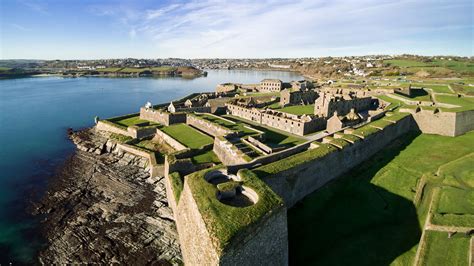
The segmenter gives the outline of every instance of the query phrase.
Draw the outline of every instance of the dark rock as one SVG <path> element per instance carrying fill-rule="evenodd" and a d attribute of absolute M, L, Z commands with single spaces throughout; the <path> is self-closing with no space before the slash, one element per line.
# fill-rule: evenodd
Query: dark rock
<path fill-rule="evenodd" d="M 49 244 L 39 253 L 39 263 L 44 264 L 97 263 L 104 264 L 117 263 L 135 265 L 153 264 L 166 265 L 181 263 L 181 256 L 176 228 L 171 211 L 166 201 L 165 191 L 156 187 L 164 188 L 163 179 L 154 184 L 148 183 L 149 173 L 144 169 L 136 165 L 142 163 L 140 159 L 124 153 L 121 158 L 113 153 L 106 153 L 113 149 L 111 144 L 103 137 L 91 130 L 72 133 L 71 140 L 78 145 L 77 153 L 68 160 L 51 183 L 44 199 L 36 207 L 35 212 L 45 217 L 42 227 Z M 158 200 L 165 203 L 157 205 Z M 93 153 L 83 152 L 90 149 Z"/>

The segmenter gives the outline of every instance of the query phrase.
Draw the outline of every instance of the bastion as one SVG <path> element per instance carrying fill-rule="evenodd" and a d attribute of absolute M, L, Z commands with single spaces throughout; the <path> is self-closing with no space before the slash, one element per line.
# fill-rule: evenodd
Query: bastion
<path fill-rule="evenodd" d="M 224 104 L 228 115 L 224 116 L 214 115 L 205 100 L 214 95 L 195 95 L 187 98 L 183 106 L 188 106 L 190 111 L 175 112 L 166 109 L 172 103 L 153 107 L 142 107 L 139 113 L 121 117 L 98 121 L 96 130 L 108 134 L 116 149 L 142 157 L 149 162 L 143 166 L 149 169 L 152 177 L 164 176 L 169 205 L 172 209 L 178 232 L 185 265 L 288 265 L 288 253 L 287 209 L 292 207 L 304 197 L 357 166 L 396 139 L 413 130 L 429 133 L 455 136 L 474 129 L 473 111 L 453 113 L 435 111 L 403 110 L 399 112 L 384 111 L 361 123 L 311 136 L 305 134 L 304 123 L 320 127 L 319 118 L 302 117 L 269 110 L 247 109 L 231 103 Z M 279 130 L 283 137 L 302 138 L 293 147 L 280 146 L 266 142 L 267 135 L 278 134 L 270 129 Z M 172 151 L 166 153 L 162 162 L 158 160 L 159 153 L 136 144 L 145 140 L 156 142 Z M 217 159 L 196 163 L 196 156 L 213 154 Z M 173 135 L 169 129 L 177 124 L 188 131 Z M 366 108 L 373 102 L 371 98 L 363 98 L 356 103 Z M 239 116 L 246 117 L 250 124 L 231 119 Z M 197 98 L 205 108 L 193 108 Z M 131 121 L 135 122 L 128 126 L 121 125 L 118 121 Z M 197 145 L 192 138 L 200 138 L 206 141 Z M 347 109 L 343 98 L 336 102 Z M 320 106 L 314 106 L 319 110 L 326 105 L 322 100 Z M 109 152 L 108 146 L 98 152 Z M 252 127 L 255 123 L 261 130 Z"/>

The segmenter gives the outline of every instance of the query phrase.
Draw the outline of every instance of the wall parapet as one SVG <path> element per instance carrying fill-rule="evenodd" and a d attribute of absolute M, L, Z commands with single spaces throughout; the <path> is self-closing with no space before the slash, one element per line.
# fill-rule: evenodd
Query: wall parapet
<path fill-rule="evenodd" d="M 279 161 L 253 169 L 275 192 L 283 198 L 288 207 L 290 207 L 307 195 L 325 184 L 341 175 L 365 160 L 374 154 L 395 139 L 408 132 L 413 129 L 413 123 L 412 117 L 407 114 L 406 116 L 396 114 L 392 119 L 395 123 L 391 123 L 382 129 L 378 129 L 374 127 L 370 127 L 370 124 L 366 125 L 358 131 L 354 130 L 338 134 L 337 138 L 326 138 L 325 143 L 312 143 L 312 148 Z"/>

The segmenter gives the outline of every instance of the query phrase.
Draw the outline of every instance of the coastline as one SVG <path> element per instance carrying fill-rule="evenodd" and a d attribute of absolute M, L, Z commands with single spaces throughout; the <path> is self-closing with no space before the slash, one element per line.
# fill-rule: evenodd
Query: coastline
<path fill-rule="evenodd" d="M 33 214 L 42 218 L 41 228 L 47 243 L 44 249 L 39 252 L 38 262 L 42 264 L 90 263 L 165 264 L 179 264 L 182 260 L 172 211 L 168 206 L 163 179 L 152 180 L 144 169 L 142 160 L 128 154 L 104 152 L 106 139 L 91 129 L 81 131 L 72 133 L 70 137 L 78 149 L 64 164 L 50 183 L 42 200 L 33 206 Z"/>

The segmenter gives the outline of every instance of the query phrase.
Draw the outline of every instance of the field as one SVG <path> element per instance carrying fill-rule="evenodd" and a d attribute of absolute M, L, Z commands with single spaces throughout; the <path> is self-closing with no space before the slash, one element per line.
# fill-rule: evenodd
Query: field
<path fill-rule="evenodd" d="M 134 125 L 141 123 L 150 122 L 147 120 L 142 120 L 138 114 L 137 116 L 135 116 L 119 120 L 113 120 L 112 122 L 126 127 Z M 149 123 L 152 124 L 152 122 Z"/>
<path fill-rule="evenodd" d="M 288 113 L 297 115 L 310 114 L 314 114 L 314 104 L 310 104 L 312 105 L 304 105 L 289 106 L 281 108 L 275 109 L 275 110 Z"/>
<path fill-rule="evenodd" d="M 384 63 L 388 63 L 393 66 L 398 66 L 398 67 L 410 69 L 416 71 L 422 70 L 439 71 L 449 70 L 461 73 L 474 73 L 474 63 L 466 61 L 444 60 L 435 60 L 431 62 L 424 62 L 413 60 L 395 59 L 393 60 L 385 60 Z"/>
<path fill-rule="evenodd" d="M 432 199 L 433 188 L 438 187 L 442 192 L 453 185 L 448 186 L 443 183 L 446 178 L 441 170 L 438 177 L 434 175 L 440 167 L 450 174 L 464 179 L 466 173 L 471 173 L 473 162 L 468 155 L 474 150 L 474 131 L 455 138 L 423 134 L 411 133 L 402 137 L 344 176 L 310 195 L 288 212 L 290 255 L 290 264 L 335 265 L 412 265 L 415 259 L 418 245 L 428 213 L 428 208 Z M 441 205 L 451 211 L 471 212 L 465 193 L 462 198 L 451 197 Z M 454 244 L 445 241 L 445 248 L 455 247 L 461 250 L 451 251 L 447 256 L 453 260 L 467 253 L 466 244 Z M 426 185 L 420 187 L 421 177 L 426 175 L 433 176 L 433 180 L 428 178 L 424 181 Z M 469 194 L 473 188 L 468 186 L 458 186 Z M 427 239 L 427 243 L 438 245 L 437 240 Z M 470 161 L 466 162 L 456 160 L 464 156 Z M 450 166 L 452 162 L 458 162 L 454 166 Z M 447 263 L 438 265 L 457 265 Z M 447 233 L 441 234 L 447 239 Z M 424 262 L 423 255 L 419 260 Z"/>
<path fill-rule="evenodd" d="M 179 142 L 188 147 L 192 149 L 197 149 L 205 145 L 213 143 L 213 139 L 209 136 L 204 134 L 189 126 L 185 124 L 175 124 L 162 128 L 161 130 Z"/>
<path fill-rule="evenodd" d="M 427 231 L 425 238 L 427 242 L 427 245 L 422 256 L 426 259 L 422 261 L 421 265 L 437 265 L 441 266 L 446 265 L 469 265 L 468 259 L 469 242 L 469 237 L 462 235 L 458 234 L 448 239 L 448 232 Z"/>
<path fill-rule="evenodd" d="M 450 110 L 453 111 L 461 111 L 470 110 L 474 109 L 474 97 L 458 97 L 454 95 L 453 96 L 445 95 L 436 95 L 436 100 L 442 103 L 452 104 L 460 106 L 461 107 L 450 109 L 442 109 L 448 111 Z"/>

